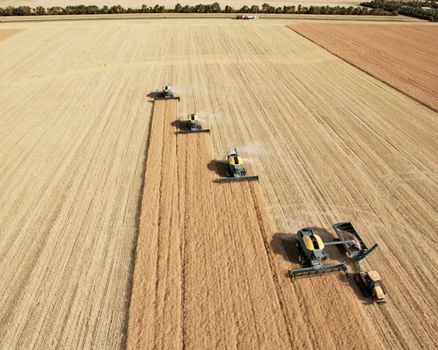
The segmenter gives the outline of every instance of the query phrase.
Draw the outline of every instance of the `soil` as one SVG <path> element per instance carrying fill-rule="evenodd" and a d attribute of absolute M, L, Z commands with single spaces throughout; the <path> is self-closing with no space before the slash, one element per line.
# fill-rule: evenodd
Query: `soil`
<path fill-rule="evenodd" d="M 381 24 L 371 25 L 365 24 L 341 24 L 302 23 L 290 26 L 291 28 L 339 57 L 432 108 L 438 112 L 438 47 L 436 40 L 438 33 L 438 26 L 426 24 L 411 24 L 407 25 Z"/>

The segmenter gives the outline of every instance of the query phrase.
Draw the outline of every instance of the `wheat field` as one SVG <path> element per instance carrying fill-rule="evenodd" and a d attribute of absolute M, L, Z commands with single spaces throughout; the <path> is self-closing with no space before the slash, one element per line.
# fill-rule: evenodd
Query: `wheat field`
<path fill-rule="evenodd" d="M 435 348 L 438 301 L 436 232 L 438 217 L 438 125 L 436 113 L 343 61 L 286 27 L 292 21 L 278 20 L 243 22 L 211 19 L 173 20 L 103 21 L 1 24 L 0 29 L 24 29 L 0 43 L 0 165 L 0 348 L 113 348 L 149 345 L 196 348 L 213 344 L 220 348 L 262 345 L 283 348 L 357 347 L 362 348 Z M 334 222 L 351 221 L 368 243 L 380 242 L 380 248 L 369 257 L 363 268 L 378 269 L 388 288 L 388 304 L 379 307 L 361 298 L 351 282 L 339 274 L 290 282 L 286 272 L 299 265 L 286 254 L 290 235 L 306 225 L 329 229 Z M 217 190 L 210 181 L 216 174 L 208 167 L 213 159 L 222 159 L 232 146 L 237 146 L 260 182 L 228 185 Z M 212 131 L 193 140 L 174 138 L 167 121 L 196 110 Z M 180 103 L 161 108 L 149 102 L 148 92 L 170 83 L 182 98 Z M 144 231 L 145 202 L 164 213 L 159 225 Z M 183 188 L 178 187 L 182 164 L 192 164 Z M 156 133 L 152 113 L 162 114 L 162 138 Z M 236 234 L 228 221 L 237 207 Z M 188 229 L 180 228 L 182 213 L 188 213 Z M 141 281 L 142 266 L 155 266 L 157 270 L 146 270 Z M 164 168 L 171 173 L 157 184 Z M 185 289 L 179 284 L 185 271 Z M 262 323 L 265 314 L 273 325 Z M 339 259 L 335 248 L 328 253 Z M 181 265 L 180 256 L 190 257 Z M 157 205 L 157 188 L 162 197 Z"/>

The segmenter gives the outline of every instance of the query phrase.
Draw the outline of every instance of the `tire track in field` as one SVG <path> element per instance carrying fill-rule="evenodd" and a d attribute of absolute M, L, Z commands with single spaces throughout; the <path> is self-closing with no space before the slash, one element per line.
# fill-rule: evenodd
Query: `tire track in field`
<path fill-rule="evenodd" d="M 185 300 L 187 299 L 186 292 L 186 279 L 187 273 L 186 256 L 185 235 L 184 235 L 186 224 L 186 220 L 184 220 L 184 203 L 183 196 L 181 196 L 179 190 L 178 195 L 178 207 L 180 214 L 180 225 L 181 231 L 180 250 L 181 268 L 180 272 L 181 278 L 181 283 L 180 287 L 181 293 L 180 312 L 181 334 L 181 343 L 182 349 L 186 349 L 187 347 L 186 341 L 187 337 L 185 330 L 186 329 L 185 324 L 186 313 L 185 306 L 186 305 Z M 176 152 L 178 156 L 178 159 L 181 159 L 184 155 L 184 164 L 187 164 L 185 155 L 181 151 L 181 147 L 179 147 L 177 141 L 176 148 Z M 187 179 L 188 178 L 184 177 L 181 186 L 184 186 L 180 189 L 184 191 L 187 185 Z M 181 172 L 179 167 L 177 167 L 177 177 L 180 179 L 181 173 L 185 174 L 187 170 Z"/>
<path fill-rule="evenodd" d="M 156 265 L 155 270 L 156 274 L 155 281 L 155 300 L 158 300 L 159 296 L 160 287 L 159 282 L 160 281 L 159 276 L 161 258 L 160 260 L 159 256 L 156 260 Z M 160 169 L 159 184 L 159 189 L 160 187 L 158 203 L 159 208 L 163 207 L 163 203 L 162 201 L 163 195 L 162 191 L 163 185 L 163 178 L 164 180 L 163 172 L 164 168 L 162 165 Z M 156 302 L 154 306 L 154 319 L 158 321 L 158 322 L 162 322 L 162 320 L 159 316 L 159 312 L 158 308 L 159 304 Z M 162 246 L 162 235 L 158 234 L 157 237 L 157 251 L 159 251 Z M 164 150 L 162 150 L 161 155 L 161 159 L 160 164 L 163 165 L 165 161 L 164 158 Z M 159 228 L 162 223 L 162 218 L 160 214 L 158 217 L 158 222 L 157 224 Z M 157 333 L 154 333 L 153 343 L 157 345 L 157 336 L 156 338 Z M 162 135 L 162 140 L 166 139 L 165 138 L 165 130 L 163 124 Z M 164 108 L 166 107 L 164 104 Z"/>
<path fill-rule="evenodd" d="M 276 297 L 282 313 L 288 336 L 289 341 L 292 345 L 293 341 L 292 331 L 289 326 L 294 323 L 288 314 L 287 315 L 287 310 L 284 304 L 284 299 L 283 292 L 280 285 L 278 273 L 276 271 L 277 269 L 274 262 L 272 254 L 272 250 L 268 241 L 268 236 L 265 229 L 265 223 L 261 209 L 258 202 L 258 198 L 255 187 L 250 184 L 251 195 L 260 229 L 260 236 L 263 242 L 272 277 L 272 281 L 275 287 Z"/>

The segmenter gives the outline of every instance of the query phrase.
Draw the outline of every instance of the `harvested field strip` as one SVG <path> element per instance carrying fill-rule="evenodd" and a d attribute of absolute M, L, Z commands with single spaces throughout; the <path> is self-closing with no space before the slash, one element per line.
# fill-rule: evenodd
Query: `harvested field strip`
<path fill-rule="evenodd" d="M 311 23 L 307 24 L 301 23 L 290 25 L 292 29 L 343 59 L 437 111 L 438 111 L 438 46 L 436 42 L 438 35 L 438 26 L 426 24 L 336 24 Z"/>
<path fill-rule="evenodd" d="M 247 348 L 302 348 L 345 345 L 352 340 L 342 330 L 355 323 L 355 343 L 364 345 L 366 341 L 370 349 L 378 347 L 376 337 L 363 320 L 351 288 L 346 288 L 336 275 L 321 277 L 317 283 L 325 287 L 325 293 L 340 293 L 343 297 L 341 302 L 333 295 L 329 306 L 316 303 L 320 291 L 311 287 L 315 282 L 311 280 L 293 284 L 280 267 L 282 257 L 274 254 L 271 244 L 275 230 L 263 204 L 258 183 L 244 182 L 219 185 L 212 181 L 217 177 L 210 147 L 209 134 L 176 135 L 172 124 L 176 114 L 177 101 L 155 101 L 150 142 L 148 153 L 143 200 L 128 331 L 128 348 L 184 347 L 193 349 L 242 347 Z M 319 319 L 322 323 L 318 333 L 308 332 L 306 325 L 310 322 L 317 324 Z M 344 312 L 332 325 L 326 324 L 327 317 L 335 317 L 343 308 Z"/>
<path fill-rule="evenodd" d="M 4 40 L 16 34 L 21 31 L 23 30 L 21 29 L 0 29 L 0 41 Z"/>

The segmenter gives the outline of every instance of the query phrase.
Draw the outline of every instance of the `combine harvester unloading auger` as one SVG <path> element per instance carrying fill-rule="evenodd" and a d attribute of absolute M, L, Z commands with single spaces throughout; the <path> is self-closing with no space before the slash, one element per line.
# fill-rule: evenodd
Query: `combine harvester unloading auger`
<path fill-rule="evenodd" d="M 181 130 L 177 131 L 177 134 L 184 134 L 195 133 L 210 132 L 209 128 L 208 130 L 203 128 L 201 123 L 198 118 L 196 113 L 191 113 L 193 114 L 189 114 L 188 119 L 183 121 L 179 121 L 180 125 L 182 125 L 182 126 Z"/>
<path fill-rule="evenodd" d="M 225 183 L 243 181 L 258 181 L 259 177 L 255 175 L 253 176 L 248 176 L 242 159 L 239 155 L 236 149 L 234 148 L 227 157 L 228 166 L 227 177 L 217 179 L 216 182 L 221 183 Z"/>

